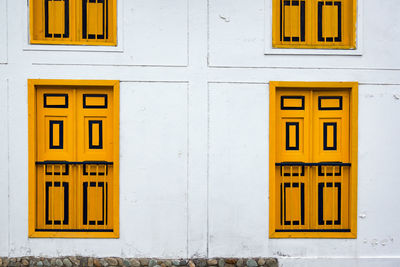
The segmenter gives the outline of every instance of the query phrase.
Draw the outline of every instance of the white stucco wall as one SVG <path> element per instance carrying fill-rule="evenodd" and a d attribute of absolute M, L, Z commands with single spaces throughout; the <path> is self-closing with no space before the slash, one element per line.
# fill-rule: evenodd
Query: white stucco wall
<path fill-rule="evenodd" d="M 28 6 L 25 0 L 0 0 L 0 256 L 42 255 L 47 256 L 72 255 L 175 258 L 198 257 L 238 257 L 275 256 L 285 266 L 324 266 L 331 264 L 346 266 L 400 266 L 400 218 L 398 211 L 400 181 L 398 163 L 400 151 L 400 74 L 400 1 L 360 0 L 360 10 L 359 49 L 355 55 L 292 55 L 267 55 L 270 37 L 266 35 L 265 26 L 271 15 L 269 0 L 170 0 L 118 0 L 118 47 L 45 46 L 28 44 Z M 28 239 L 28 153 L 27 78 L 58 79 L 112 79 L 121 81 L 120 116 L 120 239 Z M 268 239 L 268 161 L 269 101 L 268 84 L 270 80 L 285 81 L 359 81 L 358 239 Z"/>

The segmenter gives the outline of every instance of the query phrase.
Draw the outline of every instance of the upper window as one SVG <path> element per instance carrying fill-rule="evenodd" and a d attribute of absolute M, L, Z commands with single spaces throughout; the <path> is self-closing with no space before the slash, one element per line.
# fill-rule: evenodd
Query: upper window
<path fill-rule="evenodd" d="M 356 38 L 355 34 L 356 28 L 356 0 L 282 0 L 273 0 L 273 47 L 280 48 L 315 48 L 338 49 L 356 49 Z"/>
<path fill-rule="evenodd" d="M 119 96 L 118 81 L 84 81 L 62 80 L 29 80 L 29 224 L 29 237 L 119 237 L 119 192 L 119 148 Z"/>
<path fill-rule="evenodd" d="M 30 0 L 30 37 L 31 43 L 52 44 L 68 44 L 91 45 L 116 45 L 116 0 Z"/>
<path fill-rule="evenodd" d="M 357 178 L 357 84 L 349 82 L 340 83 L 330 82 L 325 83 L 299 82 L 270 82 L 270 237 L 277 238 L 302 237 L 325 238 L 356 238 Z"/>

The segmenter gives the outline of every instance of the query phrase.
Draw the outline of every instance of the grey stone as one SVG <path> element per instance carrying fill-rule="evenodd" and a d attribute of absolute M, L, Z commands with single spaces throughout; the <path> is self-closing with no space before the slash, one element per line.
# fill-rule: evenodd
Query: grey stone
<path fill-rule="evenodd" d="M 275 258 L 269 258 L 267 259 L 266 260 L 266 266 L 269 267 L 278 267 L 278 260 Z"/>
<path fill-rule="evenodd" d="M 104 259 L 100 259 L 99 261 L 101 264 L 101 266 L 109 266 L 108 262 Z"/>
<path fill-rule="evenodd" d="M 122 266 L 127 266 L 128 267 L 132 266 L 130 262 L 127 260 L 125 258 L 122 262 Z"/>
<path fill-rule="evenodd" d="M 117 266 L 118 264 L 118 263 L 117 259 L 113 258 L 108 258 L 106 259 L 109 264 L 113 266 Z"/>
<path fill-rule="evenodd" d="M 172 264 L 176 266 L 179 266 L 180 265 L 180 261 L 178 260 L 172 260 Z"/>
<path fill-rule="evenodd" d="M 52 265 L 51 264 L 47 259 L 44 259 L 43 262 L 44 266 L 48 267 Z"/>
<path fill-rule="evenodd" d="M 166 267 L 171 267 L 172 263 L 171 260 L 165 260 L 164 263 Z"/>
<path fill-rule="evenodd" d="M 131 265 L 135 267 L 139 267 L 141 263 L 136 259 L 131 259 L 130 262 Z"/>
<path fill-rule="evenodd" d="M 179 265 L 183 266 L 187 265 L 188 261 L 187 263 L 187 260 L 180 260 Z"/>
<path fill-rule="evenodd" d="M 147 259 L 139 259 L 141 265 L 146 266 L 148 266 L 149 262 L 149 260 Z"/>
<path fill-rule="evenodd" d="M 100 263 L 99 259 L 93 259 L 93 264 L 97 267 L 101 267 L 101 263 Z"/>
<path fill-rule="evenodd" d="M 257 267 L 258 266 L 257 262 L 253 259 L 248 259 L 246 263 L 247 266 L 250 267 Z"/>
<path fill-rule="evenodd" d="M 38 261 L 36 264 L 36 266 L 43 266 L 43 262 L 42 261 Z"/>
<path fill-rule="evenodd" d="M 69 259 L 65 258 L 66 259 L 62 259 L 64 260 L 62 261 L 65 266 L 68 267 L 72 267 L 72 263 Z"/>
<path fill-rule="evenodd" d="M 219 262 L 215 259 L 209 259 L 208 261 L 207 259 L 207 264 L 211 266 L 217 265 L 218 263 Z"/>
<path fill-rule="evenodd" d="M 63 266 L 63 263 L 61 259 L 56 259 L 55 264 L 58 266 Z"/>
<path fill-rule="evenodd" d="M 261 266 L 265 264 L 265 260 L 263 258 L 259 258 L 261 259 L 258 259 L 257 263 L 259 263 L 257 264 Z"/>
<path fill-rule="evenodd" d="M 218 267 L 224 267 L 225 266 L 225 262 L 224 259 L 219 259 L 218 263 Z"/>
<path fill-rule="evenodd" d="M 236 261 L 236 266 L 241 267 L 244 265 L 244 260 L 242 259 L 238 259 L 237 263 Z"/>
<path fill-rule="evenodd" d="M 160 267 L 160 265 L 154 265 L 154 267 Z"/>
<path fill-rule="evenodd" d="M 150 267 L 155 267 L 153 266 L 157 265 L 157 261 L 153 259 L 150 259 L 148 265 Z"/>

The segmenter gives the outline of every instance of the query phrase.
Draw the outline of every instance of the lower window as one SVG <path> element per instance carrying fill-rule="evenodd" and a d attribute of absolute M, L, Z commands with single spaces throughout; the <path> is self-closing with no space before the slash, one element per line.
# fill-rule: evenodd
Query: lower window
<path fill-rule="evenodd" d="M 115 238 L 119 237 L 119 130 L 119 81 L 37 80 L 28 80 L 29 94 L 29 237 L 106 237 Z"/>
<path fill-rule="evenodd" d="M 358 94 L 357 83 L 347 82 L 342 83 L 328 82 L 270 82 L 270 238 L 306 237 L 315 238 L 356 238 L 357 176 L 357 112 Z"/>

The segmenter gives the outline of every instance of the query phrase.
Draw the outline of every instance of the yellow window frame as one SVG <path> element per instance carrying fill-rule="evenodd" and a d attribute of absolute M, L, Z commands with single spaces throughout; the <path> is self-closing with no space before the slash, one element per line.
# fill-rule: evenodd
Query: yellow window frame
<path fill-rule="evenodd" d="M 35 238 L 119 238 L 119 93 L 119 80 L 66 80 L 44 79 L 28 79 L 28 156 L 29 178 L 29 223 L 28 236 Z M 112 214 L 108 220 L 112 220 L 112 231 L 105 232 L 73 231 L 69 232 L 37 231 L 36 227 L 37 223 L 37 205 L 36 201 L 37 197 L 37 190 L 36 163 L 38 155 L 36 146 L 37 134 L 37 105 L 37 90 L 44 87 L 58 88 L 61 90 L 68 88 L 82 88 L 86 90 L 108 88 L 112 90 L 113 106 L 113 122 L 112 126 L 113 132 L 113 171 L 112 195 Z"/>
<path fill-rule="evenodd" d="M 289 0 L 272 0 L 272 44 L 273 48 L 315 49 L 356 49 L 356 32 L 357 10 L 357 0 Z M 323 13 L 326 8 L 337 8 L 336 3 L 340 3 L 341 7 L 340 21 L 333 13 L 323 17 L 321 14 L 321 32 L 319 32 L 319 12 Z M 338 34 L 338 30 L 334 24 L 339 23 L 342 33 L 338 35 L 339 39 L 328 37 L 322 37 L 328 32 Z M 291 36 L 284 38 L 285 28 L 296 35 L 295 39 Z M 304 22 L 303 24 L 301 18 L 304 13 Z M 304 39 L 302 39 L 301 32 L 304 32 Z M 296 6 L 291 6 L 294 1 Z M 288 14 L 286 21 L 286 10 Z M 328 1 L 329 6 L 325 6 Z M 329 19 L 333 23 L 328 23 Z"/>
<path fill-rule="evenodd" d="M 269 238 L 357 238 L 357 165 L 358 143 L 358 82 L 295 82 L 271 81 L 269 84 L 270 95 L 269 136 Z M 280 104 L 277 100 L 277 91 L 280 89 L 288 89 L 293 91 L 298 90 L 317 90 L 322 91 L 327 90 L 331 91 L 338 90 L 349 90 L 350 96 L 349 105 L 350 103 L 349 120 L 350 125 L 349 148 L 349 157 L 351 165 L 350 171 L 349 192 L 349 209 L 348 216 L 350 232 L 299 232 L 280 232 L 276 231 L 277 227 L 276 223 L 277 221 L 277 202 L 276 198 L 278 194 L 276 187 L 277 179 L 276 175 L 277 151 L 277 133 L 276 129 L 277 121 L 277 108 Z"/>
<path fill-rule="evenodd" d="M 73 0 L 29 0 L 30 17 L 29 21 L 30 37 L 30 44 L 88 45 L 103 46 L 117 46 L 117 0 L 86 0 L 88 5 L 82 5 L 81 1 Z M 63 34 L 61 34 L 56 38 L 50 30 L 62 30 Z M 56 16 L 49 18 L 50 12 L 55 12 Z M 94 12 L 103 12 L 103 16 L 99 16 L 100 13 L 92 13 Z M 107 9 L 100 10 L 107 4 Z M 81 16 L 84 11 L 84 7 L 86 10 L 86 14 Z M 95 31 L 95 34 L 92 34 L 88 31 Z M 88 25 L 84 30 L 83 24 Z M 90 16 L 91 13 L 96 14 L 96 16 Z M 98 30 L 102 25 L 102 30 Z M 47 15 L 47 25 L 46 22 L 46 13 Z M 67 4 L 68 9 L 65 9 Z M 84 22 L 84 17 L 87 20 Z"/>

